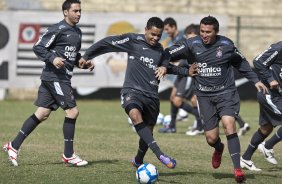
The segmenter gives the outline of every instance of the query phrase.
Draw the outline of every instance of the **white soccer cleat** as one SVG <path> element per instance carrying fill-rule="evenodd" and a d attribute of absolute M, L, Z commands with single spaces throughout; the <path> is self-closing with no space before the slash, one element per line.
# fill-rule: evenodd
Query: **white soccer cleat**
<path fill-rule="evenodd" d="M 241 157 L 240 160 L 240 164 L 241 168 L 247 168 L 248 170 L 255 171 L 261 171 L 261 169 L 256 167 L 253 162 L 254 161 L 248 160 L 246 160 Z"/>
<path fill-rule="evenodd" d="M 277 163 L 277 161 L 274 156 L 274 150 L 272 149 L 266 149 L 265 146 L 265 142 L 261 142 L 263 143 L 259 144 L 258 148 L 259 152 L 260 152 L 264 155 L 266 160 L 270 163 L 276 165 Z"/>
<path fill-rule="evenodd" d="M 242 136 L 246 134 L 246 132 L 250 130 L 250 127 L 248 123 L 245 123 L 243 127 L 239 129 L 237 134 L 239 135 L 237 136 Z"/>
<path fill-rule="evenodd" d="M 73 153 L 72 157 L 68 158 L 67 159 L 63 153 L 62 160 L 64 163 L 68 163 L 76 166 L 84 166 L 88 164 L 89 163 L 85 160 L 82 160 L 79 156 L 74 153 Z"/>
<path fill-rule="evenodd" d="M 11 160 L 11 162 L 14 166 L 18 166 L 17 160 L 18 152 L 17 150 L 13 148 L 11 142 L 6 143 L 3 147 L 4 151 L 6 151 L 8 154 L 8 158 L 10 162 Z"/>
<path fill-rule="evenodd" d="M 190 130 L 186 132 L 186 135 L 191 136 L 200 135 L 204 133 L 204 130 Z"/>

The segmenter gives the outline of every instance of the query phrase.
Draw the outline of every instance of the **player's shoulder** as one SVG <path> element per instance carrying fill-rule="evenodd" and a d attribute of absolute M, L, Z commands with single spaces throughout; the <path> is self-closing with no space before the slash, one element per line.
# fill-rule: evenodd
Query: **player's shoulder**
<path fill-rule="evenodd" d="M 282 50 L 282 41 L 281 41 L 271 44 L 271 47 L 274 48 L 281 50 Z"/>
<path fill-rule="evenodd" d="M 200 36 L 196 36 L 188 39 L 186 39 L 188 44 L 191 45 L 198 44 L 202 44 L 203 43 L 201 37 Z"/>
<path fill-rule="evenodd" d="M 234 46 L 234 42 L 232 40 L 225 36 L 219 35 L 217 35 L 217 41 L 220 45 L 221 44 L 229 46 L 233 46 L 232 47 Z"/>
<path fill-rule="evenodd" d="M 65 20 L 61 20 L 61 21 L 55 24 L 52 25 L 47 29 L 50 30 L 58 32 L 64 32 L 70 29 L 76 29 L 76 31 L 78 31 L 81 35 L 81 28 L 80 30 L 79 26 L 75 25 L 76 26 L 70 26 Z"/>

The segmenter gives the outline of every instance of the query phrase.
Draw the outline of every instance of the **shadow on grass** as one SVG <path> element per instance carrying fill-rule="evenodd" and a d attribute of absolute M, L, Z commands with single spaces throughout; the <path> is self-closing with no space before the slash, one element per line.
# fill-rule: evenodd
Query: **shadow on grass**
<path fill-rule="evenodd" d="M 45 162 L 36 163 L 24 164 L 27 165 L 65 165 L 67 167 L 77 167 L 77 166 L 69 164 L 63 163 L 62 161 L 52 162 L 47 161 Z M 88 165 L 84 166 L 85 167 L 90 167 L 91 165 L 104 164 L 114 164 L 120 161 L 118 160 L 99 160 L 95 161 L 88 161 Z"/>
<path fill-rule="evenodd" d="M 253 173 L 246 173 L 245 171 L 246 178 L 249 179 L 256 179 L 256 177 L 254 176 L 259 175 L 260 177 L 263 176 L 271 178 L 282 178 L 279 176 L 273 175 L 259 172 Z M 219 179 L 234 178 L 234 175 L 231 173 L 213 173 L 212 175 L 215 179 Z"/>
<path fill-rule="evenodd" d="M 264 170 L 271 172 L 280 171 L 282 171 L 282 167 L 272 167 L 270 168 L 265 168 Z"/>
<path fill-rule="evenodd" d="M 179 182 L 168 180 L 163 179 L 159 178 L 163 176 L 181 176 L 192 175 L 196 175 L 200 173 L 194 172 L 179 172 L 165 173 L 161 172 L 163 173 L 159 173 L 159 175 L 160 177 L 159 177 L 158 181 L 161 182 L 172 183 L 177 184 L 177 183 L 179 184 L 183 182 Z"/>

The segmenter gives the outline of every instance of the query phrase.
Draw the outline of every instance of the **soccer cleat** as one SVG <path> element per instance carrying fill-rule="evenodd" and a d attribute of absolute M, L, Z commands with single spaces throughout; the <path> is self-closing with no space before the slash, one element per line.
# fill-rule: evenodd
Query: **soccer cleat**
<path fill-rule="evenodd" d="M 246 181 L 246 179 L 245 175 L 242 171 L 241 169 L 234 169 L 234 176 L 237 183 L 242 183 Z"/>
<path fill-rule="evenodd" d="M 212 158 L 212 165 L 214 169 L 216 169 L 220 166 L 223 152 L 224 150 L 224 144 L 222 143 L 223 144 L 223 148 L 221 152 L 220 152 L 216 150 L 214 152 Z"/>
<path fill-rule="evenodd" d="M 246 160 L 241 157 L 240 160 L 240 165 L 242 168 L 246 168 L 251 171 L 261 171 L 261 169 L 256 167 L 253 162 L 254 161 L 248 160 Z"/>
<path fill-rule="evenodd" d="M 170 169 L 174 169 L 176 166 L 176 160 L 173 159 L 168 156 L 164 155 L 161 155 L 159 159 L 164 165 Z"/>
<path fill-rule="evenodd" d="M 187 121 L 188 119 L 188 115 L 184 116 L 182 116 L 178 115 L 176 119 L 176 121 Z"/>
<path fill-rule="evenodd" d="M 66 163 L 71 164 L 77 166 L 84 166 L 88 164 L 88 162 L 84 160 L 82 160 L 79 156 L 74 153 L 73 153 L 72 157 L 68 158 L 67 159 L 63 153 L 62 160 L 65 164 Z"/>
<path fill-rule="evenodd" d="M 246 132 L 250 130 L 250 127 L 248 123 L 245 123 L 243 127 L 239 129 L 237 134 L 239 135 L 237 136 L 242 136 L 246 134 Z"/>
<path fill-rule="evenodd" d="M 176 128 L 162 127 L 164 128 L 161 128 L 157 131 L 160 133 L 176 133 Z"/>
<path fill-rule="evenodd" d="M 19 151 L 18 151 L 12 147 L 12 146 L 11 142 L 6 143 L 3 147 L 4 151 L 6 151 L 8 154 L 8 158 L 10 162 L 11 160 L 11 162 L 14 166 L 18 166 L 17 159 L 17 158 Z"/>
<path fill-rule="evenodd" d="M 143 164 L 143 163 L 138 164 L 138 162 L 137 164 L 134 157 L 131 161 L 131 165 L 137 168 Z"/>
<path fill-rule="evenodd" d="M 197 128 L 197 121 L 195 120 L 192 125 L 193 126 L 189 126 L 188 129 L 189 130 L 196 130 Z"/>
<path fill-rule="evenodd" d="M 265 146 L 265 142 L 261 142 L 263 143 L 259 144 L 258 148 L 259 152 L 263 153 L 263 156 L 264 154 L 266 160 L 270 163 L 276 165 L 277 163 L 277 161 L 274 156 L 274 150 L 272 149 L 266 149 Z"/>
<path fill-rule="evenodd" d="M 192 136 L 199 135 L 204 133 L 204 130 L 189 130 L 191 131 L 187 131 L 186 134 L 187 135 Z"/>

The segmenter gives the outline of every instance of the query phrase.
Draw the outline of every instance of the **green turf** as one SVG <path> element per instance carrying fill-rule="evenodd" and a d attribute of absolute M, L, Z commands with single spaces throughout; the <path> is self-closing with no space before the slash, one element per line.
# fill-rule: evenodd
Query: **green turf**
<path fill-rule="evenodd" d="M 64 116 L 64 112 L 60 110 L 53 112 L 48 120 L 40 125 L 25 141 L 22 146 L 18 160 L 19 166 L 14 168 L 7 160 L 7 154 L 1 150 L 0 155 L 1 160 L 0 167 L 0 183 L 61 183 L 65 184 L 92 183 L 115 184 L 136 183 L 135 176 L 135 170 L 130 166 L 129 162 L 136 152 L 138 137 L 128 125 L 127 118 L 118 100 L 114 101 L 104 101 L 94 100 L 92 101 L 78 101 L 78 106 L 80 111 L 80 115 L 76 125 L 75 144 L 75 151 L 83 158 L 89 161 L 89 165 L 82 168 L 70 167 L 62 163 L 60 159 L 63 148 L 63 139 L 62 128 Z M 209 147 L 205 140 L 204 136 L 199 136 L 189 137 L 185 135 L 187 128 L 194 120 L 192 116 L 185 122 L 177 122 L 177 134 L 159 134 L 156 130 L 162 126 L 157 125 L 154 134 L 157 141 L 163 151 L 177 160 L 177 167 L 173 170 L 168 169 L 161 164 L 149 150 L 144 160 L 155 165 L 159 171 L 159 184 L 187 184 L 234 183 L 232 164 L 226 148 L 223 157 L 223 162 L 220 168 L 216 170 L 212 169 L 210 161 L 213 149 Z M 6 142 L 14 138 L 22 125 L 22 123 L 35 109 L 31 101 L 0 101 L 0 141 L 1 147 Z M 262 184 L 282 183 L 282 145 L 280 142 L 275 148 L 275 154 L 278 161 L 278 166 L 272 166 L 266 162 L 260 153 L 256 152 L 253 157 L 253 162 L 264 171 L 258 173 L 246 171 L 247 179 L 247 183 Z M 255 102 L 241 102 L 241 115 L 251 126 L 251 130 L 245 136 L 240 137 L 242 150 L 245 150 L 253 132 L 258 128 L 258 104 Z M 169 102 L 161 101 L 161 112 L 168 115 L 169 109 Z M 225 144 L 226 139 L 221 128 L 221 138 Z"/>

